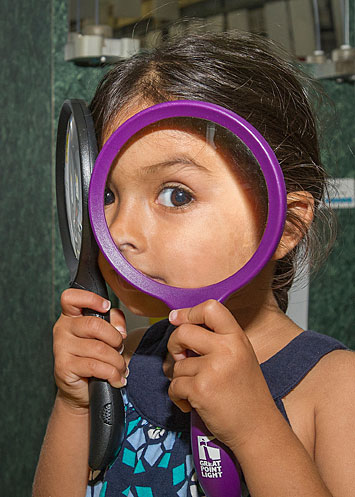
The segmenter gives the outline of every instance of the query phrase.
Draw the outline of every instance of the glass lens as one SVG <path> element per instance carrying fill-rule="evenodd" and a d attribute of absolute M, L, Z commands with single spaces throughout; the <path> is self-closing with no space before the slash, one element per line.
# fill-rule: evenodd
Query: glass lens
<path fill-rule="evenodd" d="M 66 138 L 65 169 L 65 191 L 67 218 L 72 247 L 76 258 L 79 259 L 81 247 L 82 233 L 82 195 L 81 172 L 78 135 L 75 123 L 72 116 L 71 116 L 68 122 Z"/>
<path fill-rule="evenodd" d="M 258 248 L 267 222 L 268 202 L 266 185 L 260 165 L 245 144 L 229 130 L 210 121 L 185 117 L 161 120 L 148 126 L 132 137 L 120 152 L 112 166 L 107 179 L 105 194 L 105 217 L 112 237 L 118 249 L 131 265 L 146 275 L 161 283 L 182 288 L 193 288 L 207 286 L 223 280 L 239 271 L 250 259 Z"/>

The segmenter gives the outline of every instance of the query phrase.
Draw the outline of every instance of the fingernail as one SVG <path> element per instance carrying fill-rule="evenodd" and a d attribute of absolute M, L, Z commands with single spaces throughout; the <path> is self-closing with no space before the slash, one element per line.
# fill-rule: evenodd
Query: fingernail
<path fill-rule="evenodd" d="M 106 311 L 108 311 L 111 307 L 111 302 L 109 300 L 105 300 L 102 305 L 103 309 Z"/>
<path fill-rule="evenodd" d="M 178 313 L 176 310 L 172 310 L 169 315 L 169 320 L 170 322 L 174 321 L 177 317 Z"/>
<path fill-rule="evenodd" d="M 122 326 L 118 325 L 119 326 L 115 326 L 115 327 L 120 334 L 124 337 L 128 336 L 127 335 L 126 329 Z"/>
<path fill-rule="evenodd" d="M 118 350 L 119 354 L 122 354 L 124 350 L 124 344 L 122 344 L 122 345 L 119 351 Z"/>
<path fill-rule="evenodd" d="M 127 366 L 124 376 L 126 379 L 128 377 L 130 372 L 128 367 Z"/>
<path fill-rule="evenodd" d="M 126 386 L 127 384 L 127 380 L 124 376 L 123 378 L 122 376 L 121 381 L 122 386 Z"/>

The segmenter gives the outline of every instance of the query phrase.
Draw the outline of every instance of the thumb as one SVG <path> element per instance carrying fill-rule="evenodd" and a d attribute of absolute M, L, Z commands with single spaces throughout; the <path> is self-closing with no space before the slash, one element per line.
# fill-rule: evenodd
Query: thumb
<path fill-rule="evenodd" d="M 240 333 L 244 335 L 244 333 L 232 314 L 223 304 L 215 300 L 209 300 L 193 307 L 170 311 L 169 320 L 173 325 L 178 326 L 186 323 L 205 326 L 209 329 L 219 334 Z"/>

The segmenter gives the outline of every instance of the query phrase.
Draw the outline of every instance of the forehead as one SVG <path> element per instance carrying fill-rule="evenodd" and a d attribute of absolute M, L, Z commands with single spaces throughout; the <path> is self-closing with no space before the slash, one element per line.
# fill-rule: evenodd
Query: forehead
<path fill-rule="evenodd" d="M 219 175 L 228 171 L 231 175 L 231 156 L 223 150 L 216 146 L 215 142 L 202 130 L 190 128 L 185 130 L 182 126 L 176 126 L 172 123 L 159 122 L 144 129 L 131 138 L 120 151 L 113 166 L 120 170 L 129 168 L 132 173 L 138 171 L 143 174 L 157 174 L 168 171 L 186 169 L 197 172 L 212 175 Z"/>
<path fill-rule="evenodd" d="M 162 120 L 151 124 L 136 134 L 129 142 L 131 144 L 139 138 L 154 133 L 154 138 L 158 140 L 160 135 L 155 132 L 160 131 L 165 132 L 167 137 L 171 140 L 175 139 L 177 144 L 183 140 L 186 142 L 190 139 L 192 143 L 193 140 L 204 139 L 207 143 L 211 142 L 212 146 L 215 147 L 213 141 L 217 128 L 220 139 L 222 134 L 231 135 L 236 138 L 230 131 L 212 122 L 192 117 L 187 116 L 185 117 L 176 117 Z M 146 102 L 138 100 L 136 104 L 132 104 L 118 113 L 115 118 L 111 120 L 104 130 L 102 138 L 102 147 L 113 133 L 123 124 L 132 117 L 155 104 L 151 102 Z"/>
<path fill-rule="evenodd" d="M 117 166 L 118 160 L 123 168 L 124 163 L 123 159 L 128 159 L 131 163 L 130 167 L 133 173 L 134 166 L 140 166 L 163 162 L 169 163 L 175 161 L 180 164 L 186 160 L 202 164 L 206 167 L 210 161 L 210 172 L 214 173 L 228 170 L 230 176 L 231 172 L 234 178 L 247 183 L 254 182 L 258 190 L 261 179 L 262 189 L 264 183 L 259 164 L 247 146 L 229 130 L 209 121 L 190 117 L 178 117 L 170 119 L 164 119 L 145 128 L 130 139 L 121 150 L 112 166 Z M 131 117 L 143 110 L 155 104 L 153 102 L 136 101 L 137 105 L 133 104 L 117 115 L 110 125 L 105 128 L 104 140 L 105 142 L 116 129 Z"/>
<path fill-rule="evenodd" d="M 155 104 L 152 102 L 145 102 L 139 99 L 135 99 L 129 106 L 125 106 L 125 108 L 120 110 L 114 118 L 107 124 L 103 130 L 101 142 L 102 147 L 110 137 L 113 132 L 117 129 L 125 122 L 132 117 L 141 111 L 147 109 Z"/>
<path fill-rule="evenodd" d="M 190 121 L 185 122 L 172 122 L 169 120 L 164 120 L 152 124 L 144 128 L 133 136 L 124 146 L 120 152 L 124 152 L 129 149 L 135 149 L 141 147 L 152 148 L 152 153 L 162 152 L 167 153 L 170 151 L 182 151 L 191 148 L 197 156 L 200 152 L 209 153 L 216 152 L 217 147 L 213 139 L 210 138 L 204 129 L 200 126 L 192 127 Z"/>

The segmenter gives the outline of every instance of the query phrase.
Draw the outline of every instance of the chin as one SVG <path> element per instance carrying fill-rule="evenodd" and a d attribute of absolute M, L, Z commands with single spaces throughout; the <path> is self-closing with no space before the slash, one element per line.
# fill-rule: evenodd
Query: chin
<path fill-rule="evenodd" d="M 163 317 L 168 315 L 170 311 L 169 307 L 158 299 L 152 297 L 141 292 L 137 291 L 138 292 L 130 292 L 130 294 L 122 294 L 121 292 L 117 293 L 115 292 L 118 298 L 125 306 L 129 311 L 138 316 L 147 317 Z"/>
<path fill-rule="evenodd" d="M 107 282 L 119 300 L 129 311 L 138 316 L 147 317 L 160 317 L 169 315 L 170 310 L 167 305 L 158 299 L 151 296 L 137 289 L 126 282 L 122 282 L 122 279 L 116 276 L 112 278 L 108 278 Z"/>

